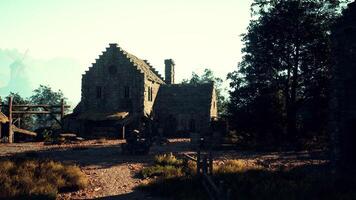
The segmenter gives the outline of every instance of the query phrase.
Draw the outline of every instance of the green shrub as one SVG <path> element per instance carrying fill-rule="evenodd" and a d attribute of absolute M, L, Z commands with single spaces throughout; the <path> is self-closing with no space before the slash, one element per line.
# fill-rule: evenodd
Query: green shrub
<path fill-rule="evenodd" d="M 12 198 L 23 199 L 55 199 L 59 190 L 63 190 L 61 189 L 75 190 L 83 188 L 87 186 L 88 182 L 86 175 L 76 166 L 64 165 L 58 162 L 52 161 L 24 160 L 11 161 L 9 160 L 0 161 L 0 199 L 8 199 Z"/>
<path fill-rule="evenodd" d="M 183 175 L 182 169 L 183 168 L 170 165 L 160 166 L 161 165 L 157 165 L 149 167 L 143 169 L 141 172 L 142 177 L 145 178 L 161 177 L 166 178 L 178 177 Z"/>

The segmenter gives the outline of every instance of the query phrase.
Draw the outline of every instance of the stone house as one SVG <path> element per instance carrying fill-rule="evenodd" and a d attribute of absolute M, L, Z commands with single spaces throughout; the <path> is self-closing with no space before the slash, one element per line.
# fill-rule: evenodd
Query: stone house
<path fill-rule="evenodd" d="M 176 136 L 181 133 L 196 132 L 205 133 L 209 131 L 210 124 L 211 120 L 217 117 L 216 95 L 213 83 L 209 84 L 194 85 L 184 84 L 174 84 L 175 75 L 174 70 L 175 65 L 172 59 L 165 60 L 165 79 L 149 64 L 147 60 L 143 60 L 127 52 L 115 44 L 110 44 L 109 46 L 82 77 L 82 82 L 81 101 L 74 110 L 72 114 L 68 115 L 64 118 L 64 128 L 70 131 L 76 132 L 86 136 L 92 135 L 101 136 L 124 137 L 125 133 L 127 129 L 140 129 L 149 125 L 150 129 L 154 132 L 159 132 L 164 135 L 169 136 Z"/>

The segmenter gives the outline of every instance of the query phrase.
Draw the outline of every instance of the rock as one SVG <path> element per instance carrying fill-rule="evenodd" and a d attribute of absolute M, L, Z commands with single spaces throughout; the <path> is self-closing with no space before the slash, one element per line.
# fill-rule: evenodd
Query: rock
<path fill-rule="evenodd" d="M 79 137 L 74 138 L 78 141 L 84 141 L 84 138 L 80 137 Z"/>

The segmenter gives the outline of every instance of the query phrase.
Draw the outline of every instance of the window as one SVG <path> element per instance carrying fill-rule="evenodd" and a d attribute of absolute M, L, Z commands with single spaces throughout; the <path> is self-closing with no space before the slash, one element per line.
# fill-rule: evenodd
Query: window
<path fill-rule="evenodd" d="M 150 101 L 153 101 L 153 88 L 151 86 L 150 90 L 151 88 L 151 93 L 150 91 L 151 96 Z"/>
<path fill-rule="evenodd" d="M 152 96 L 153 91 L 152 87 L 148 87 L 148 101 L 152 101 L 153 99 L 153 94 Z"/>
<path fill-rule="evenodd" d="M 117 67 L 114 65 L 110 65 L 109 68 L 109 72 L 112 76 L 113 75 L 117 73 Z"/>
<path fill-rule="evenodd" d="M 96 98 L 100 99 L 101 97 L 102 99 L 102 87 L 101 86 L 97 86 L 96 89 Z"/>
<path fill-rule="evenodd" d="M 130 87 L 129 86 L 125 86 L 124 89 L 124 97 L 126 98 L 130 98 Z"/>

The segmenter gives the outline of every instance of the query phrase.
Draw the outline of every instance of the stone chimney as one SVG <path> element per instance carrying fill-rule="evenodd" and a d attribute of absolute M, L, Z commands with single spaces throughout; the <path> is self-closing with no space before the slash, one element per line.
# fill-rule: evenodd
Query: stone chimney
<path fill-rule="evenodd" d="M 174 80 L 175 74 L 175 70 L 174 68 L 175 64 L 173 60 L 171 59 L 167 59 L 163 62 L 165 62 L 165 80 L 166 84 L 174 84 L 175 82 L 175 78 Z"/>

